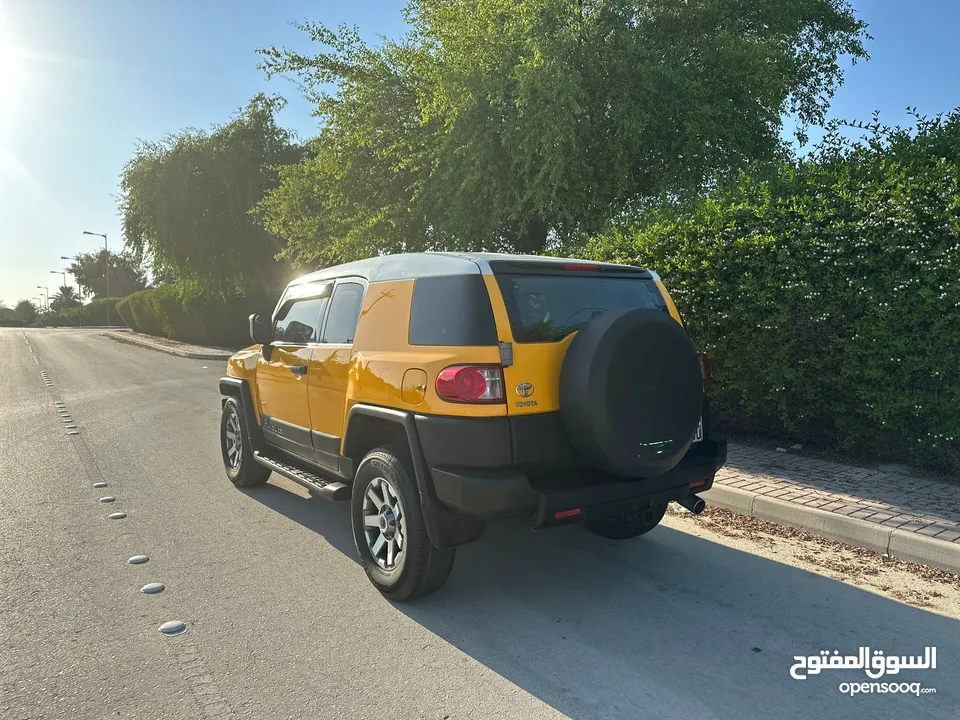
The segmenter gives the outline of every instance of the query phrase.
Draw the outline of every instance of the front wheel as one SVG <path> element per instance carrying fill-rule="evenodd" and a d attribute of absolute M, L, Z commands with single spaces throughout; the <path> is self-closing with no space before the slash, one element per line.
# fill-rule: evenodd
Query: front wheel
<path fill-rule="evenodd" d="M 431 593 L 443 585 L 451 571 L 456 549 L 442 549 L 433 545 L 426 530 L 417 486 L 404 451 L 397 448 L 377 448 L 366 455 L 358 468 L 352 490 L 351 513 L 354 536 L 361 563 L 372 584 L 387 598 L 398 601 L 410 600 Z"/>
<path fill-rule="evenodd" d="M 643 535 L 656 527 L 661 521 L 666 511 L 667 503 L 662 503 L 638 512 L 614 516 L 585 522 L 587 529 L 596 534 L 609 539 L 627 539 Z"/>
<path fill-rule="evenodd" d="M 269 470 L 254 459 L 253 452 L 246 434 L 242 410 L 238 401 L 231 397 L 226 400 L 223 407 L 221 422 L 221 446 L 224 465 L 228 477 L 236 487 L 250 487 L 265 484 L 271 474 Z"/>

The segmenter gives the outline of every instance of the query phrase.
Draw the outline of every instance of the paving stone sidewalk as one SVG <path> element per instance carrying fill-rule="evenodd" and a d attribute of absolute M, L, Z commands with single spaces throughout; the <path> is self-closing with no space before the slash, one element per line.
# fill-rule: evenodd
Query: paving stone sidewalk
<path fill-rule="evenodd" d="M 900 557 L 960 572 L 960 486 L 919 477 L 862 468 L 744 445 L 730 444 L 727 465 L 717 474 L 714 489 L 705 494 L 708 502 L 798 527 Z"/>

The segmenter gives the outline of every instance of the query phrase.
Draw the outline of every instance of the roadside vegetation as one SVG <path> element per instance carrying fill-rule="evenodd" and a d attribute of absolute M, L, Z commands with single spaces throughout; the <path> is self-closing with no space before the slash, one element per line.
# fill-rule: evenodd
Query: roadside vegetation
<path fill-rule="evenodd" d="M 259 95 L 227 122 L 208 131 L 182 130 L 139 147 L 122 171 L 120 204 L 127 251 L 118 256 L 107 299 L 101 255 L 85 260 L 91 274 L 80 282 L 135 330 L 193 342 L 237 346 L 246 343 L 245 316 L 272 306 L 282 285 L 305 269 L 391 252 L 460 249 L 574 255 L 653 266 L 664 276 L 696 341 L 713 359 L 715 408 L 726 428 L 786 433 L 799 440 L 917 460 L 960 472 L 960 371 L 952 360 L 958 341 L 960 114 L 916 121 L 914 128 L 885 128 L 876 122 L 832 126 L 812 151 L 798 157 L 810 127 L 820 127 L 844 68 L 865 58 L 866 29 L 846 0 L 672 3 L 620 0 L 411 0 L 404 13 L 410 30 L 403 38 L 369 43 L 353 28 L 300 24 L 318 49 L 311 55 L 274 47 L 258 50 L 264 72 L 293 78 L 314 107 L 320 129 L 315 138 L 296 138 L 276 123 L 283 99 Z M 92 324 L 102 313 L 89 305 L 60 312 L 62 322 Z M 783 140 L 785 117 L 796 127 L 797 144 Z M 133 275 L 120 284 L 123 262 Z"/>

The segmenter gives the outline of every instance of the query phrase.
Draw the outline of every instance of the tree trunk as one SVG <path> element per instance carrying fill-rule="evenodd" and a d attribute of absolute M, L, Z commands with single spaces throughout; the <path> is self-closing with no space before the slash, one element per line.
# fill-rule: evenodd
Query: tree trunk
<path fill-rule="evenodd" d="M 528 217 L 524 221 L 521 228 L 514 236 L 514 251 L 519 254 L 537 254 L 542 252 L 545 248 L 550 227 L 546 222 L 537 217 Z"/>

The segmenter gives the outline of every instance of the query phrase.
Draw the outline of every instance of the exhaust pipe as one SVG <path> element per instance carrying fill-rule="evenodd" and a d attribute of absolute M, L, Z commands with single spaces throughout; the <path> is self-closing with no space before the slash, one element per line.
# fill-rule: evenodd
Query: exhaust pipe
<path fill-rule="evenodd" d="M 690 512 L 696 515 L 701 514 L 705 508 L 705 501 L 701 498 L 695 495 L 691 495 L 683 499 L 677 501 L 678 503 Z"/>

